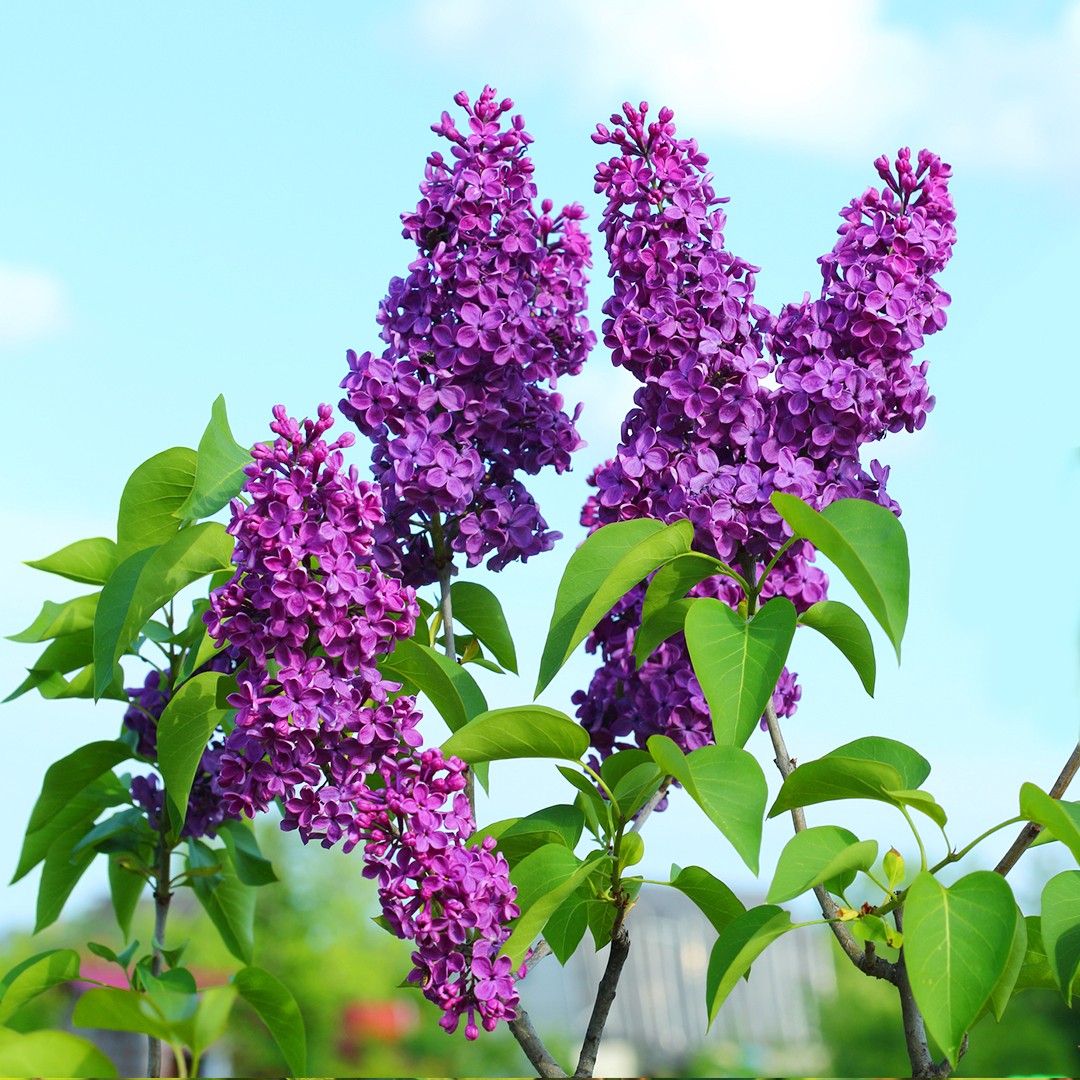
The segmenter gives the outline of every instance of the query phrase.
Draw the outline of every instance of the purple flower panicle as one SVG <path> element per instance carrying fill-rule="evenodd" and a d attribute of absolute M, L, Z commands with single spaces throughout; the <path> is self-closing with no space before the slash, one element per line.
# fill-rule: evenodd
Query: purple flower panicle
<path fill-rule="evenodd" d="M 584 315 L 589 243 L 580 226 L 584 210 L 573 203 L 556 215 L 550 199 L 536 205 L 537 192 L 527 148 L 532 141 L 518 115 L 504 128 L 502 118 L 514 105 L 487 86 L 474 103 L 462 92 L 454 97 L 469 121 L 463 133 L 447 112 L 432 130 L 451 144 L 450 159 L 435 151 L 428 159 L 417 209 L 402 215 L 403 235 L 418 248 L 406 278 L 393 278 L 377 315 L 385 348 L 380 356 L 349 351 L 341 410 L 373 443 L 373 470 L 383 490 L 388 523 L 377 535 L 383 566 L 400 566 L 408 583 L 422 585 L 437 578 L 436 560 L 461 552 L 471 567 L 488 558 L 492 570 L 551 548 L 556 538 L 516 474 L 534 475 L 547 465 L 564 472 L 582 442 L 574 426 L 580 407 L 569 415 L 556 388 L 559 377 L 577 374 L 595 339 Z"/>
<path fill-rule="evenodd" d="M 625 367 L 641 381 L 614 457 L 596 470 L 581 522 L 589 528 L 646 515 L 668 522 L 688 518 L 695 527 L 695 547 L 735 565 L 770 560 L 791 533 L 768 501 L 774 490 L 794 494 L 819 509 L 842 497 L 868 498 L 900 513 L 885 489 L 889 470 L 873 460 L 868 473 L 860 463 L 859 448 L 893 431 L 920 429 L 934 403 L 926 384 L 926 363 L 916 364 L 913 356 L 928 335 L 944 327 L 949 298 L 934 278 L 949 260 L 955 238 L 948 166 L 928 151 L 874 162 L 885 186 L 869 189 L 842 211 L 838 242 L 821 260 L 822 292 L 771 315 L 753 296 L 759 269 L 724 247 L 725 213 L 696 142 L 677 138 L 670 108 L 648 123 L 645 102 L 598 126 L 594 142 L 615 148 L 614 156 L 597 166 L 596 191 L 608 199 L 601 226 L 612 265 L 613 293 L 604 306 L 603 340 L 615 364 Z M 601 754 L 661 732 L 689 750 L 712 740 L 708 710 L 680 634 L 666 642 L 635 674 L 630 648 L 640 618 L 641 586 L 595 629 L 588 645 L 603 661 L 588 691 L 575 695 L 579 716 Z M 784 594 L 802 611 L 826 597 L 828 581 L 806 543 L 788 550 L 767 581 L 761 598 Z M 780 716 L 794 713 L 801 689 L 786 670 L 773 697 Z M 717 596 L 734 606 L 741 597 L 735 583 L 723 578 L 698 586 L 693 595 Z"/>

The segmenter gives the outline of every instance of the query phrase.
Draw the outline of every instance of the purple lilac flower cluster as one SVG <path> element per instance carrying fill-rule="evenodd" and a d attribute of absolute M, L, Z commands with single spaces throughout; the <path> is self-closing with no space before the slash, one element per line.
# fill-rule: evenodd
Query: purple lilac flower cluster
<path fill-rule="evenodd" d="M 602 223 L 615 284 L 604 309 L 603 336 L 614 361 L 642 380 L 614 459 L 596 469 L 582 521 L 588 528 L 640 516 L 692 520 L 697 548 L 739 567 L 770 560 L 790 533 L 768 500 L 774 490 L 796 495 L 818 509 L 845 496 L 871 499 L 900 513 L 886 491 L 888 468 L 873 460 L 868 473 L 861 465 L 858 448 L 893 431 L 920 429 L 933 402 L 926 385 L 926 365 L 912 362 L 926 336 L 944 327 L 949 298 L 933 277 L 946 266 L 955 238 L 948 166 L 927 151 L 874 162 L 884 187 L 868 189 L 841 212 L 840 239 L 820 261 L 824 280 L 819 299 L 787 305 L 776 318 L 753 299 L 758 268 L 724 248 L 725 215 L 696 142 L 677 138 L 669 108 L 648 124 L 646 103 L 598 127 L 594 142 L 616 147 L 616 156 L 597 166 L 596 191 L 609 199 Z M 587 693 L 577 693 L 578 715 L 602 754 L 632 737 L 640 746 L 651 734 L 664 733 L 689 750 L 711 741 L 709 714 L 681 635 L 666 642 L 635 675 L 630 649 L 640 617 L 641 585 L 596 630 L 588 643 L 603 659 Z M 785 594 L 801 611 L 826 597 L 828 578 L 813 562 L 808 544 L 791 547 L 766 581 L 762 597 Z M 793 714 L 801 689 L 786 670 L 773 698 L 780 716 Z M 740 598 L 738 585 L 726 577 L 702 584 L 694 594 L 718 596 L 734 606 Z"/>
<path fill-rule="evenodd" d="M 474 104 L 461 92 L 453 99 L 467 113 L 467 132 L 460 131 L 446 111 L 432 130 L 451 143 L 451 161 L 436 151 L 429 156 L 416 210 L 403 214 L 404 234 L 418 249 L 407 278 L 394 278 L 377 314 L 386 347 L 380 357 L 349 351 L 342 412 L 374 441 L 373 470 L 383 488 L 388 523 L 379 532 L 379 558 L 385 566 L 399 567 L 406 581 L 417 586 L 433 581 L 453 551 L 464 554 L 470 567 L 491 554 L 488 565 L 495 570 L 550 548 L 560 535 L 550 530 L 516 472 L 534 475 L 549 464 L 562 473 L 582 442 L 574 426 L 580 409 L 568 416 L 556 388 L 558 377 L 577 374 L 595 339 L 583 314 L 590 245 L 579 224 L 585 213 L 576 203 L 554 216 L 552 200 L 543 200 L 537 213 L 533 165 L 525 151 L 532 140 L 517 115 L 505 129 L 499 119 L 514 105 L 487 86 Z"/>
<path fill-rule="evenodd" d="M 218 777 L 226 812 L 252 816 L 277 798 L 283 810 L 282 827 L 329 848 L 341 841 L 346 853 L 363 842 L 366 875 L 377 878 L 384 912 L 392 931 L 417 943 L 411 977 L 444 1012 L 442 1026 L 453 1032 L 464 1014 L 468 1038 L 477 1037 L 476 1016 L 489 1031 L 502 1019 L 514 1019 L 517 997 L 508 960 L 495 958 L 509 932 L 505 924 L 518 913 L 505 859 L 488 844 L 465 846 L 476 827 L 465 794 L 465 763 L 421 746 L 415 699 L 381 677 L 375 661 L 413 633 L 418 609 L 413 590 L 387 575 L 372 560 L 376 531 L 383 522 L 379 489 L 344 469 L 341 449 L 354 441 L 350 434 L 329 445 L 321 437 L 333 423 L 330 406 L 320 406 L 317 421 L 298 424 L 279 405 L 274 411 L 275 443 L 255 446 L 244 489 L 250 503 L 234 499 L 230 533 L 236 537 L 234 579 L 213 593 L 206 621 L 212 637 L 228 644 L 243 664 L 237 675 L 238 691 L 228 699 L 237 710 L 235 725 L 219 754 Z"/>
<path fill-rule="evenodd" d="M 217 734 L 203 752 L 192 783 L 185 820 L 181 834 L 183 838 L 215 837 L 217 829 L 228 816 L 217 777 L 223 738 Z M 155 669 L 149 672 L 142 687 L 127 688 L 130 704 L 123 718 L 123 724 L 138 737 L 136 752 L 142 757 L 155 760 L 157 756 L 157 723 L 172 695 L 168 682 L 162 682 L 162 673 Z M 164 792 L 157 774 L 151 773 L 131 779 L 131 792 L 134 803 L 144 809 L 153 828 L 159 828 L 162 816 Z M 230 671 L 233 662 L 229 655 L 215 657 L 199 670 L 204 671 Z"/>

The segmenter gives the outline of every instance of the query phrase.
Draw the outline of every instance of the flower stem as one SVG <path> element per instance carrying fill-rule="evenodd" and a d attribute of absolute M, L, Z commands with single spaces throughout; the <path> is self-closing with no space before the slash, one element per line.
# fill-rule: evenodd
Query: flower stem
<path fill-rule="evenodd" d="M 153 895 L 155 904 L 155 921 L 153 947 L 151 963 L 151 973 L 156 977 L 161 974 L 163 963 L 163 949 L 168 915 L 172 894 L 170 886 L 171 872 L 171 848 L 167 842 L 164 830 L 166 825 L 162 820 L 157 847 L 157 861 L 155 887 Z M 147 1077 L 161 1077 L 161 1041 L 149 1035 Z"/>

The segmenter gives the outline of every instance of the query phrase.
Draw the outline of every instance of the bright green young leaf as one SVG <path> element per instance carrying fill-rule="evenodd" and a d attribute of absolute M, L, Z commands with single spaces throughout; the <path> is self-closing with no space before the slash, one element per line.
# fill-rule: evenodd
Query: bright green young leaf
<path fill-rule="evenodd" d="M 919 873 L 907 893 L 904 912 L 904 954 L 914 997 L 922 1013 L 929 1032 L 942 1048 L 951 1063 L 956 1063 L 963 1037 L 981 1011 L 1007 967 L 1015 931 L 1015 901 L 1005 878 L 987 870 L 967 875 L 946 889 L 928 872 Z"/>
<path fill-rule="evenodd" d="M 701 601 L 697 599 L 690 598 L 673 601 L 644 619 L 635 635 L 633 651 L 638 669 L 663 642 L 678 633 L 683 632 L 687 616 L 692 607 Z"/>
<path fill-rule="evenodd" d="M 501 949 L 501 954 L 510 955 L 513 970 L 519 966 L 536 936 L 542 932 L 548 919 L 561 905 L 588 877 L 610 864 L 610 860 L 601 857 L 585 863 L 561 844 L 551 844 L 538 849 L 521 861 L 511 872 L 510 877 L 517 890 L 517 902 L 521 914 L 510 937 Z"/>
<path fill-rule="evenodd" d="M 201 991 L 197 1011 L 191 1027 L 188 1043 L 194 1053 L 201 1055 L 206 1049 L 224 1035 L 230 1014 L 237 995 L 237 989 L 233 984 L 209 987 Z"/>
<path fill-rule="evenodd" d="M 1041 912 L 1041 936 L 1046 955 L 1058 985 L 1061 989 L 1067 1005 L 1071 1007 L 1073 984 L 1080 966 L 1080 871 L 1069 870 L 1050 878 L 1043 890 Z"/>
<path fill-rule="evenodd" d="M 1028 939 L 1026 919 L 1018 905 L 1015 909 L 1016 921 L 1008 961 L 990 996 L 990 1004 L 996 1020 L 1000 1022 L 1007 1006 L 1013 995 L 1015 986 L 1026 956 Z"/>
<path fill-rule="evenodd" d="M 80 970 L 79 954 L 71 949 L 47 950 L 31 957 L 7 973 L 0 985 L 0 1024 L 5 1024 L 25 1004 L 50 988 L 78 978 Z"/>
<path fill-rule="evenodd" d="M 52 845 L 59 836 L 74 831 L 79 832 L 73 844 L 92 828 L 96 818 L 105 809 L 130 801 L 130 796 L 120 780 L 109 770 L 74 794 L 64 805 L 53 801 L 52 817 L 42 817 L 34 822 L 35 828 L 27 830 L 12 883 L 19 880 L 45 858 Z"/>
<path fill-rule="evenodd" d="M 233 978 L 233 983 L 242 998 L 251 1005 L 272 1035 L 288 1066 L 290 1074 L 297 1077 L 307 1075 L 306 1033 L 302 1015 L 290 991 L 276 978 L 262 969 L 250 966 L 239 970 Z"/>
<path fill-rule="evenodd" d="M 756 727 L 774 690 L 786 660 L 797 622 L 797 614 L 793 604 L 783 596 L 768 601 L 748 622 L 719 599 L 699 599 L 686 614 L 684 631 L 693 667 L 709 706 L 717 745 L 743 746 Z"/>
<path fill-rule="evenodd" d="M 109 538 L 97 537 L 77 541 L 42 559 L 27 561 L 25 565 L 81 583 L 103 585 L 117 565 L 117 545 Z"/>
<path fill-rule="evenodd" d="M 219 673 L 209 672 L 195 676 L 180 686 L 163 711 L 157 725 L 158 766 L 170 804 L 169 815 L 178 836 L 186 817 L 190 790 L 203 753 L 213 732 L 225 719 L 227 712 L 218 708 L 216 702 Z"/>
<path fill-rule="evenodd" d="M 659 789 L 664 779 L 664 774 L 652 760 L 648 759 L 622 776 L 612 790 L 621 820 L 628 822 Z"/>
<path fill-rule="evenodd" d="M 175 512 L 181 519 L 196 519 L 209 517 L 225 506 L 240 493 L 245 479 L 242 469 L 252 461 L 250 451 L 235 442 L 228 420 L 224 396 L 220 394 L 212 406 L 212 416 L 199 442 L 193 487 L 183 503 Z"/>
<path fill-rule="evenodd" d="M 19 687 L 4 699 L 4 703 L 14 700 L 23 694 L 42 685 L 54 674 L 64 675 L 76 669 L 84 667 L 92 662 L 92 643 L 93 633 L 92 626 L 54 639 L 27 670 L 28 676 Z"/>
<path fill-rule="evenodd" d="M 483 712 L 453 733 L 442 746 L 443 757 L 454 755 L 470 764 L 512 758 L 552 758 L 577 761 L 589 746 L 588 735 L 581 726 L 564 713 L 540 705 L 526 705 Z"/>
<path fill-rule="evenodd" d="M 817 885 L 837 878 L 851 871 L 866 871 L 872 867 L 877 857 L 878 845 L 876 841 L 860 841 L 846 829 L 833 826 L 821 826 L 807 829 L 795 834 L 787 843 L 778 861 L 777 868 L 767 898 L 768 903 L 782 903 L 792 899 Z"/>
<path fill-rule="evenodd" d="M 225 946 L 232 954 L 246 964 L 251 964 L 254 946 L 254 920 L 256 896 L 254 888 L 243 883 L 228 859 L 221 861 L 222 852 L 216 852 L 198 841 L 188 841 L 188 868 L 196 873 L 214 866 L 220 866 L 219 872 L 206 876 L 194 876 L 191 880 L 192 889 L 218 931 Z"/>
<path fill-rule="evenodd" d="M 535 695 L 539 696 L 577 647 L 618 600 L 659 566 L 677 556 L 689 552 L 694 528 L 686 519 L 667 527 L 650 519 L 633 519 L 604 526 L 587 538 L 570 559 L 559 585 L 549 630 L 543 652 Z"/>
<path fill-rule="evenodd" d="M 692 900 L 718 933 L 723 933 L 729 924 L 745 911 L 745 907 L 728 886 L 704 869 L 696 866 L 678 869 L 670 884 Z"/>
<path fill-rule="evenodd" d="M 813 605 L 799 617 L 799 622 L 818 631 L 840 650 L 855 670 L 869 696 L 873 697 L 876 674 L 876 663 L 872 640 L 864 621 L 852 608 L 838 601 L 822 601 Z"/>
<path fill-rule="evenodd" d="M 596 898 L 586 903 L 586 916 L 589 930 L 597 953 L 610 945 L 618 910 L 611 900 Z M 624 878 L 622 884 L 624 893 L 628 895 L 631 901 L 635 900 L 640 891 L 642 878 Z"/>
<path fill-rule="evenodd" d="M 853 936 L 862 941 L 882 944 L 898 950 L 903 944 L 903 935 L 888 922 L 881 917 L 871 914 L 865 914 L 847 924 Z"/>
<path fill-rule="evenodd" d="M 196 452 L 186 447 L 174 447 L 152 457 L 139 466 L 128 479 L 120 500 L 117 528 L 118 563 L 122 562 L 136 552 L 166 543 L 179 529 L 181 522 L 178 512 L 187 499 L 195 482 L 196 468 Z"/>
<path fill-rule="evenodd" d="M 1080 803 L 1064 803 L 1049 796 L 1033 784 L 1025 782 L 1020 789 L 1020 813 L 1029 820 L 1040 825 L 1069 848 L 1075 858 L 1080 862 Z"/>
<path fill-rule="evenodd" d="M 141 897 L 147 883 L 143 876 L 125 868 L 120 853 L 114 853 L 109 856 L 108 876 L 113 911 L 125 942 L 130 938 L 131 923 Z"/>
<path fill-rule="evenodd" d="M 883 737 L 868 736 L 860 738 L 836 748 L 827 755 L 880 762 L 894 766 L 901 778 L 901 789 L 918 789 L 932 771 L 929 762 L 914 749 L 899 741 Z"/>
<path fill-rule="evenodd" d="M 695 552 L 691 552 L 671 559 L 657 570 L 648 585 L 642 607 L 642 619 L 643 623 L 673 602 L 684 598 L 691 589 L 706 579 L 722 573 L 731 576 L 730 568 L 724 563 L 710 556 Z"/>
<path fill-rule="evenodd" d="M 498 850 L 502 853 L 512 867 L 539 848 L 551 844 L 561 844 L 572 851 L 580 838 L 584 825 L 584 814 L 578 807 L 571 804 L 559 804 L 535 812 L 525 817 L 511 820 L 496 833 Z"/>
<path fill-rule="evenodd" d="M 516 651 L 502 607 L 496 595 L 484 586 L 471 582 L 456 582 L 451 587 L 451 601 L 454 618 L 475 635 L 484 646 L 488 648 L 502 666 L 517 675 Z"/>
<path fill-rule="evenodd" d="M 581 809 L 585 817 L 586 824 L 595 836 L 610 836 L 615 832 L 614 820 L 610 803 L 599 792 L 591 779 L 572 768 L 560 765 L 556 767 L 566 780 L 579 791 L 574 805 Z"/>
<path fill-rule="evenodd" d="M 939 805 L 930 793 L 919 790 L 895 790 L 884 793 L 898 805 L 914 808 L 929 817 L 940 827 L 944 828 L 947 823 L 947 816 L 944 808 Z"/>
<path fill-rule="evenodd" d="M 776 906 L 766 905 L 753 908 L 735 917 L 723 930 L 713 948 L 708 966 L 706 1000 L 710 1027 L 719 1009 L 743 975 L 766 947 L 793 927 L 789 913 Z"/>
<path fill-rule="evenodd" d="M 0 1027 L 0 1075 L 8 1077 L 24 1077 L 35 1076 L 55 1078 L 69 1078 L 88 1077 L 113 1078 L 119 1076 L 116 1067 L 108 1057 L 91 1042 L 64 1031 L 56 1030 L 43 1030 L 22 1034 L 7 1028 Z"/>
<path fill-rule="evenodd" d="M 42 697 L 48 700 L 73 699 L 114 700 L 127 702 L 128 698 L 123 689 L 124 679 L 123 671 L 119 664 L 113 664 L 112 677 L 105 689 L 99 692 L 95 691 L 95 667 L 91 664 L 76 673 L 69 681 L 55 671 L 38 684 L 37 688 Z"/>
<path fill-rule="evenodd" d="M 481 690 L 467 670 L 440 652 L 412 640 L 398 642 L 393 653 L 379 662 L 380 670 L 393 679 L 404 682 L 426 696 L 452 731 L 456 731 L 475 717 L 487 711 L 487 703 Z"/>
<path fill-rule="evenodd" d="M 588 905 L 594 898 L 594 891 L 586 884 L 567 897 L 549 918 L 543 929 L 544 938 L 561 965 L 565 965 L 576 950 L 588 928 L 587 909 Z"/>
<path fill-rule="evenodd" d="M 95 615 L 101 593 L 97 592 L 58 603 L 46 600 L 39 614 L 27 628 L 19 633 L 8 637 L 10 641 L 32 644 L 88 630 L 94 626 Z"/>
<path fill-rule="evenodd" d="M 270 862 L 261 852 L 254 831 L 250 825 L 239 819 L 226 819 L 218 828 L 219 834 L 224 842 L 235 867 L 240 880 L 244 885 L 259 886 L 275 883 L 278 879 Z"/>
<path fill-rule="evenodd" d="M 208 575 L 232 567 L 233 539 L 219 522 L 204 522 L 181 531 L 151 553 L 134 576 L 133 572 L 144 552 L 140 552 L 124 562 L 103 589 L 95 623 L 94 657 L 95 665 L 105 670 L 126 651 L 146 621 L 160 608 L 188 585 Z"/>
<path fill-rule="evenodd" d="M 794 496 L 775 491 L 771 497 L 772 504 L 797 535 L 810 541 L 816 549 L 832 561 L 853 587 L 894 645 L 898 659 L 907 618 L 910 572 L 906 535 L 896 516 L 886 508 L 863 499 L 843 499 L 833 503 L 819 513 Z"/>
<path fill-rule="evenodd" d="M 751 754 L 735 746 L 706 746 L 685 755 L 669 737 L 657 735 L 648 739 L 648 750 L 662 771 L 674 777 L 727 838 L 749 868 L 757 875 L 764 810 L 768 795 L 766 781 L 759 764 Z"/>

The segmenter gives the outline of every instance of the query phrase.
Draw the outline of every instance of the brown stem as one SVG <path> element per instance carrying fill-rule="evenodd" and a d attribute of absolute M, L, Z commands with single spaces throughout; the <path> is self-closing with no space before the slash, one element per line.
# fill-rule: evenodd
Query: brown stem
<path fill-rule="evenodd" d="M 170 889 L 171 869 L 171 849 L 168 845 L 164 834 L 165 824 L 163 820 L 160 826 L 162 830 L 158 837 L 156 879 L 154 892 L 155 912 L 155 923 L 151 965 L 151 974 L 156 977 L 161 974 L 163 963 L 162 949 L 164 945 L 167 920 L 172 894 Z M 152 1036 L 148 1036 L 147 1077 L 161 1077 L 161 1041 Z"/>
<path fill-rule="evenodd" d="M 1020 858 L 1041 832 L 1042 826 L 1029 821 L 1022 829 L 1014 842 L 994 870 L 1003 876 L 1007 875 Z M 1060 799 L 1063 795 L 1080 767 L 1080 743 L 1073 750 L 1069 758 L 1049 792 L 1051 798 Z"/>
<path fill-rule="evenodd" d="M 575 1072 L 574 1077 L 592 1077 L 599 1046 L 610 1010 L 616 996 L 617 985 L 629 953 L 630 941 L 626 927 L 620 921 L 613 931 L 608 961 L 600 985 Z"/>
<path fill-rule="evenodd" d="M 567 1075 L 547 1050 L 535 1029 L 527 1012 L 519 1006 L 517 1018 L 508 1024 L 510 1030 L 533 1066 L 541 1077 L 566 1077 Z"/>
<path fill-rule="evenodd" d="M 851 962 L 866 974 L 892 983 L 896 982 L 895 965 L 861 946 L 848 929 L 845 923 L 838 921 L 838 907 L 822 884 L 814 887 L 813 892 L 820 906 L 823 918 L 830 920 L 829 926 L 840 947 Z M 771 699 L 766 704 L 765 714 L 767 727 L 774 749 L 776 766 L 785 780 L 795 770 L 788 752 Z M 807 828 L 805 815 L 801 807 L 791 810 L 794 832 L 799 833 Z"/>

